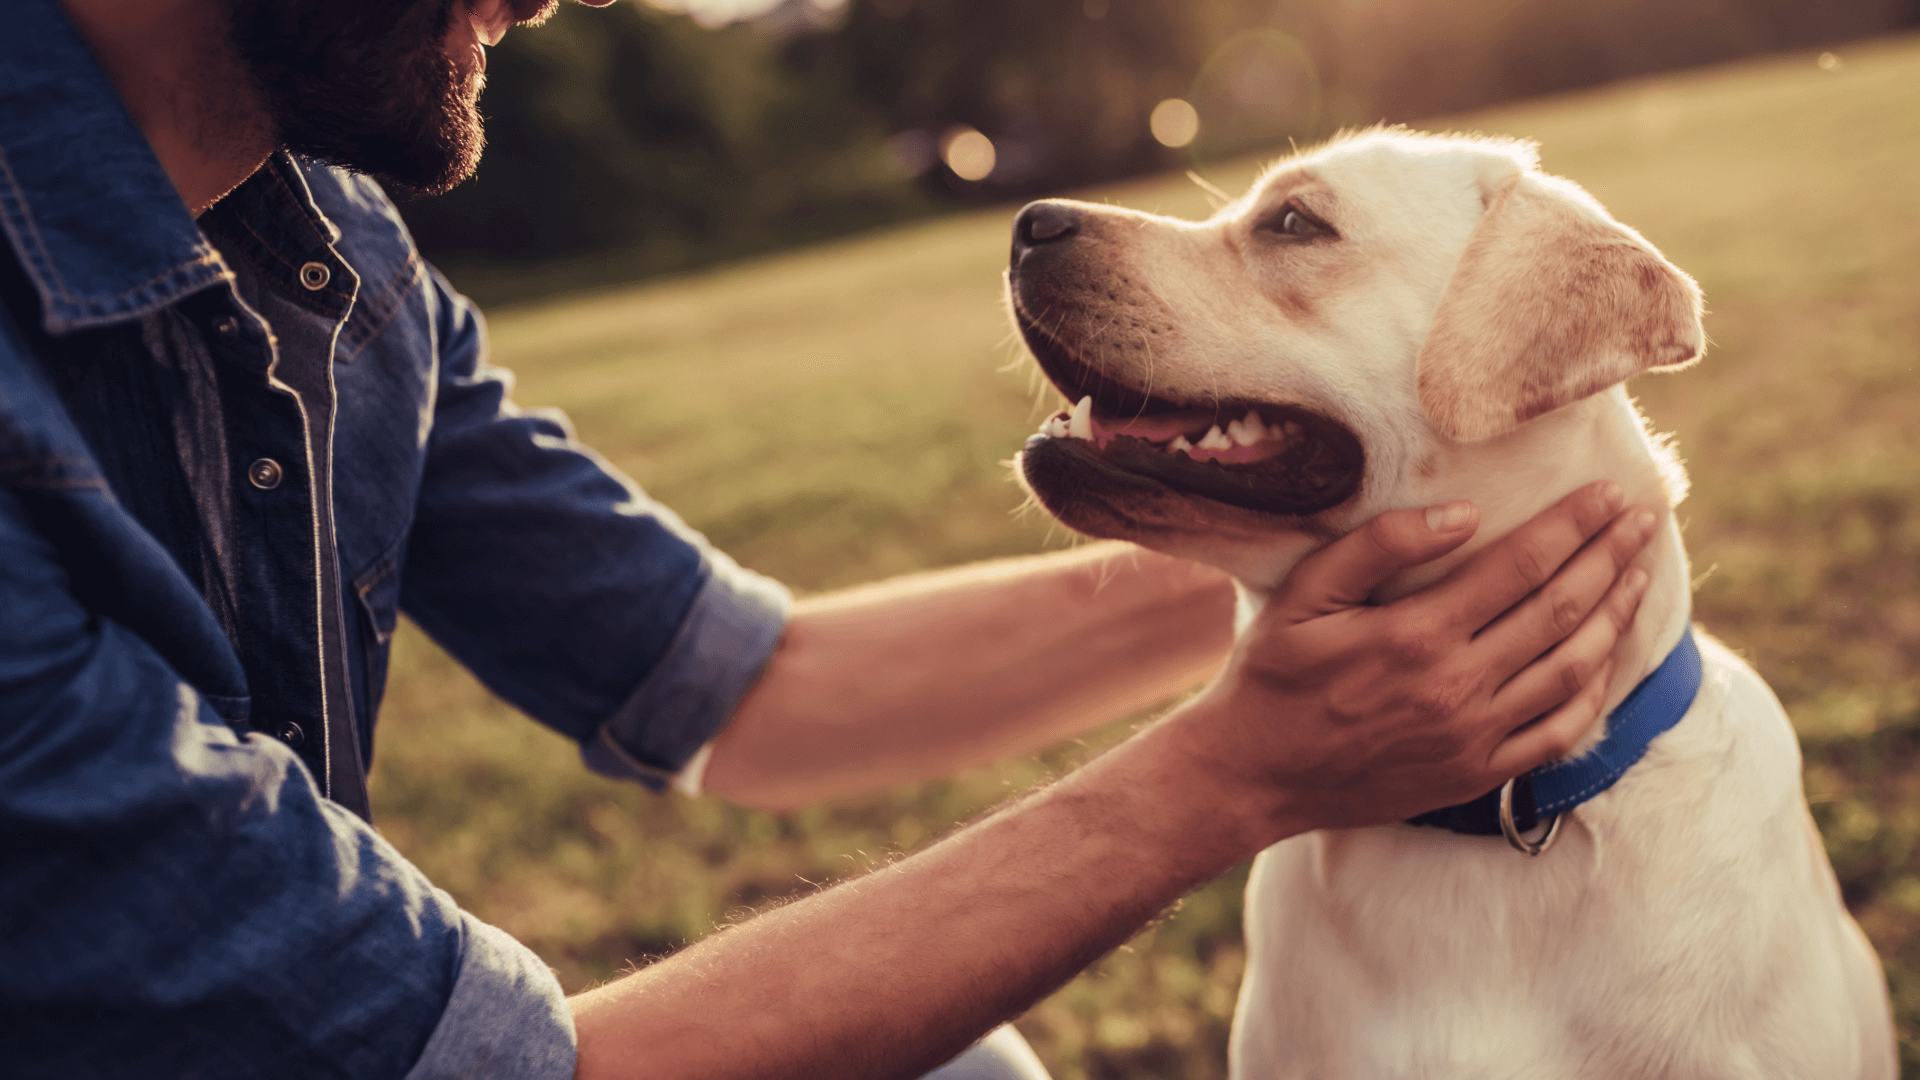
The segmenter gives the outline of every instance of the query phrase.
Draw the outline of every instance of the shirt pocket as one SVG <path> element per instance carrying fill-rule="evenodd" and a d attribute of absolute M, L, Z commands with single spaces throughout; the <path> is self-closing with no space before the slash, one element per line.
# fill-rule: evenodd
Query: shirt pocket
<path fill-rule="evenodd" d="M 398 544 L 371 567 L 353 580 L 352 587 L 357 598 L 361 621 L 362 659 L 365 675 L 366 701 L 369 716 L 376 714 L 383 697 L 388 671 L 392 639 L 397 626 L 403 544 Z"/>

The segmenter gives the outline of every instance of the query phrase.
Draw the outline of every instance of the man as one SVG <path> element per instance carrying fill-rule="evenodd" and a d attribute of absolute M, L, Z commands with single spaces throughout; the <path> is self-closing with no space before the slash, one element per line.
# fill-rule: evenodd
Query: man
<path fill-rule="evenodd" d="M 1433 589 L 1384 608 L 1364 603 L 1374 582 L 1467 541 L 1477 516 L 1465 503 L 1388 515 L 1302 564 L 1205 693 L 1083 769 L 892 867 L 735 927 L 629 978 L 566 1001 L 539 959 L 435 890 L 367 827 L 364 775 L 393 622 L 402 608 L 497 692 L 578 742 L 596 771 L 778 807 L 917 778 L 1055 741 L 1198 677 L 1226 652 L 1229 588 L 1217 573 L 1109 548 L 961 571 L 801 605 L 714 551 L 571 439 L 558 419 L 513 408 L 475 312 L 420 260 L 369 171 L 420 190 L 444 190 L 473 168 L 483 44 L 545 10 L 523 0 L 14 0 L 0 52 L 0 549 L 0 1059 L 18 1076 L 913 1076 L 939 1064 L 1122 940 L 1184 891 L 1282 837 L 1312 828 L 1388 821 L 1475 796 L 1567 749 L 1597 716 L 1606 658 L 1645 581 L 1624 568 L 1651 528 L 1609 485 L 1582 490 Z"/>

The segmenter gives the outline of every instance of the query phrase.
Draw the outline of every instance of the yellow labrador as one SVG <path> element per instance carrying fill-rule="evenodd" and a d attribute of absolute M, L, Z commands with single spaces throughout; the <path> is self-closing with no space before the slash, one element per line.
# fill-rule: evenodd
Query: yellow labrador
<path fill-rule="evenodd" d="M 1258 857 L 1246 897 L 1249 964 L 1231 1040 L 1232 1073 L 1239 1078 L 1727 1077 L 1888 1078 L 1896 1071 L 1888 1000 L 1877 959 L 1845 909 L 1804 802 L 1796 740 L 1778 701 L 1746 663 L 1691 629 L 1688 563 L 1670 509 L 1685 496 L 1686 477 L 1666 443 L 1651 434 L 1621 385 L 1634 374 L 1692 363 L 1705 347 L 1696 285 L 1573 183 L 1541 173 L 1527 143 L 1373 130 L 1277 165 L 1241 200 L 1199 223 L 1062 200 L 1032 204 L 1018 218 L 1008 287 L 1015 320 L 1036 360 L 1071 404 L 1028 441 L 1017 468 L 1038 501 L 1068 526 L 1220 565 L 1242 582 L 1242 620 L 1303 555 L 1383 511 L 1471 497 L 1484 517 L 1472 546 L 1386 584 L 1381 599 L 1414 590 L 1585 482 L 1612 477 L 1633 501 L 1666 508 L 1661 533 L 1639 559 L 1652 581 L 1635 623 L 1616 648 L 1608 718 L 1568 760 L 1422 823 L 1297 836 Z"/>

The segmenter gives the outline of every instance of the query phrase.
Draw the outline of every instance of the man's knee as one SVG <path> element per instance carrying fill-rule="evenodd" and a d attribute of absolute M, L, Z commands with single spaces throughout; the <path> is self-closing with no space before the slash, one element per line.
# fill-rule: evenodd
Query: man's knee
<path fill-rule="evenodd" d="M 1049 1080 L 1049 1074 L 1026 1041 L 1010 1024 L 995 1029 L 981 1040 L 942 1067 L 927 1075 L 923 1080 Z"/>

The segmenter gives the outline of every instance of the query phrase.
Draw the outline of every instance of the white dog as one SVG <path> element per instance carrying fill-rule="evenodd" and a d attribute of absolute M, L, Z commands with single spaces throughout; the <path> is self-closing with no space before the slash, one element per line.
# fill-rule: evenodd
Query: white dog
<path fill-rule="evenodd" d="M 1639 561 L 1652 579 L 1634 624 L 1617 646 L 1608 720 L 1571 757 L 1504 791 L 1453 813 L 1454 830 L 1412 824 L 1308 834 L 1269 848 L 1255 863 L 1247 898 L 1248 969 L 1231 1040 L 1233 1075 L 1248 1078 L 1887 1078 L 1896 1070 L 1888 1001 L 1878 961 L 1844 906 L 1803 799 L 1797 741 L 1777 700 L 1745 662 L 1690 629 L 1690 574 L 1670 508 L 1685 496 L 1685 475 L 1663 441 L 1651 436 L 1621 384 L 1641 372 L 1691 363 L 1705 347 L 1696 285 L 1575 185 L 1541 173 L 1529 144 L 1374 130 L 1279 164 L 1240 200 L 1198 223 L 1067 201 L 1031 204 L 1017 222 L 1009 286 L 1015 319 L 1037 361 L 1074 406 L 1049 419 L 1018 461 L 1025 484 L 1066 525 L 1220 565 L 1242 583 L 1242 620 L 1302 556 L 1383 511 L 1470 497 L 1483 511 L 1473 544 L 1386 585 L 1382 600 L 1418 588 L 1584 483 L 1607 477 L 1667 518 Z"/>

